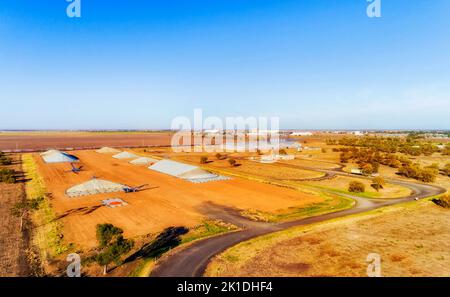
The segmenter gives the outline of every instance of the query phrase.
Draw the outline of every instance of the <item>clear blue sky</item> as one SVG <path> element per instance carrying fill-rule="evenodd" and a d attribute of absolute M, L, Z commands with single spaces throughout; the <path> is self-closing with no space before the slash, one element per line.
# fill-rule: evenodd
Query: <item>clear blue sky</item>
<path fill-rule="evenodd" d="M 366 0 L 133 0 L 82 0 L 82 18 L 70 19 L 65 14 L 67 2 L 63 0 L 1 0 L 0 8 L 0 129 L 36 129 L 169 128 L 173 116 L 192 116 L 193 108 L 202 108 L 205 116 L 280 116 L 281 128 L 314 129 L 390 128 L 395 129 L 450 128 L 450 0 L 382 0 L 382 19 L 371 19 L 366 17 Z"/>

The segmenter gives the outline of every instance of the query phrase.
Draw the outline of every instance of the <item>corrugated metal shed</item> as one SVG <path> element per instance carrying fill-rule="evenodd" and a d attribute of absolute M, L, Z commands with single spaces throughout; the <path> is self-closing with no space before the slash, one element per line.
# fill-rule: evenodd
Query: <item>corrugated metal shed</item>
<path fill-rule="evenodd" d="M 74 197 L 104 193 L 107 193 L 123 191 L 124 185 L 105 180 L 97 179 L 95 178 L 91 180 L 74 186 L 66 190 L 66 195 L 70 197 Z"/>
<path fill-rule="evenodd" d="M 43 159 L 46 163 L 57 163 L 70 162 L 70 163 L 74 162 L 78 162 L 80 160 L 75 156 L 63 152 L 55 150 L 51 150 L 46 152 L 42 154 L 41 155 Z"/>

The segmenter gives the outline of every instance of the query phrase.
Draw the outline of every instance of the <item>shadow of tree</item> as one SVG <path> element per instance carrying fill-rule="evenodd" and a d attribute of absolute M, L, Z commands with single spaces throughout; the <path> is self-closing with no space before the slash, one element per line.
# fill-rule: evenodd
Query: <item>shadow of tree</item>
<path fill-rule="evenodd" d="M 142 248 L 132 255 L 125 259 L 124 263 L 130 262 L 135 260 L 139 258 L 156 258 L 160 256 L 169 250 L 177 246 L 182 242 L 180 236 L 187 233 L 189 230 L 184 227 L 169 227 L 159 234 L 152 242 L 145 244 Z"/>

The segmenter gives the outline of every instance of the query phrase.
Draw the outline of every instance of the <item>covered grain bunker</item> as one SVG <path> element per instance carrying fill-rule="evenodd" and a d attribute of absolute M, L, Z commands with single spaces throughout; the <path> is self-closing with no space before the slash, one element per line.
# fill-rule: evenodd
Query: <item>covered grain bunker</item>
<path fill-rule="evenodd" d="M 138 158 L 139 156 L 130 152 L 128 152 L 124 151 L 124 152 L 119 153 L 113 156 L 113 158 L 120 159 L 125 159 Z"/>
<path fill-rule="evenodd" d="M 138 158 L 133 160 L 128 163 L 130 163 L 136 165 L 146 165 L 155 163 L 159 161 L 160 160 L 148 157 L 140 157 Z"/>
<path fill-rule="evenodd" d="M 217 175 L 209 172 L 196 166 L 191 165 L 178 162 L 170 160 L 161 160 L 147 168 L 179 178 L 195 183 L 200 183 L 212 181 L 224 180 L 228 180 L 230 178 L 223 176 Z"/>
<path fill-rule="evenodd" d="M 76 185 L 66 190 L 66 195 L 70 197 L 77 197 L 81 196 L 98 194 L 116 192 L 123 191 L 124 185 L 105 180 L 94 178 L 90 180 L 81 184 Z"/>
<path fill-rule="evenodd" d="M 41 155 L 43 159 L 46 163 L 60 163 L 67 162 L 71 163 L 73 162 L 77 162 L 80 160 L 75 156 L 71 155 L 67 153 L 55 150 L 51 150 L 46 152 L 42 154 Z"/>
<path fill-rule="evenodd" d="M 55 152 L 59 152 L 60 151 L 55 149 L 52 149 L 48 150 L 44 152 L 40 153 L 41 156 L 53 153 Z"/>
<path fill-rule="evenodd" d="M 98 153 L 116 153 L 116 154 L 120 152 L 121 151 L 110 147 L 103 147 L 95 151 Z"/>

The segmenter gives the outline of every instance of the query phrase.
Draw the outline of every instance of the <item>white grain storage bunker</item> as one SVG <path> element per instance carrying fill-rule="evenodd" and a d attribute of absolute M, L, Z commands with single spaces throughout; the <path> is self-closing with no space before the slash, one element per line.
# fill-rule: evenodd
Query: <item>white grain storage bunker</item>
<path fill-rule="evenodd" d="M 121 151 L 113 148 L 107 147 L 103 147 L 95 151 L 98 153 L 106 153 L 104 154 L 111 153 L 116 153 L 116 154 L 120 152 Z"/>
<path fill-rule="evenodd" d="M 78 162 L 79 160 L 77 157 L 57 150 L 50 150 L 48 151 L 41 154 L 41 155 L 43 159 L 46 163 L 59 163 L 70 162 L 68 163 Z"/>
<path fill-rule="evenodd" d="M 130 163 L 136 165 L 146 165 L 155 163 L 159 161 L 160 160 L 148 157 L 140 157 L 138 158 L 133 160 L 128 163 Z"/>
<path fill-rule="evenodd" d="M 127 186 L 120 184 L 105 180 L 94 178 L 90 180 L 81 184 L 76 185 L 66 190 L 66 195 L 70 197 L 77 197 L 81 196 L 98 194 L 105 193 L 117 192 L 122 191 Z"/>
<path fill-rule="evenodd" d="M 125 151 L 120 153 L 119 153 L 113 156 L 113 158 L 120 159 L 125 159 L 138 158 L 139 156 L 130 152 Z"/>
<path fill-rule="evenodd" d="M 189 181 L 195 183 L 200 183 L 213 181 L 226 180 L 230 179 L 230 178 L 211 173 L 205 170 L 195 166 L 174 161 L 164 159 L 166 160 L 161 160 L 147 168 L 152 170 L 166 174 Z"/>

